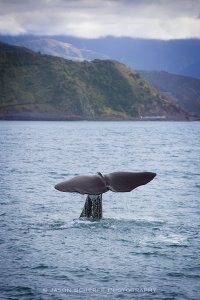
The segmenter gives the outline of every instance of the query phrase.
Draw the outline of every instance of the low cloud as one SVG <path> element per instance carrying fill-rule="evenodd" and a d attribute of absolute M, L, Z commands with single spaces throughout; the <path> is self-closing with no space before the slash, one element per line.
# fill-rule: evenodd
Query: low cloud
<path fill-rule="evenodd" d="M 187 38 L 200 38 L 200 19 L 198 13 L 200 5 L 200 0 L 137 0 L 40 0 L 36 1 L 24 0 L 0 0 L 0 33 L 14 35 L 22 34 L 49 35 L 59 35 L 59 34 L 90 38 L 96 38 L 108 35 L 119 36 L 166 39 Z"/>

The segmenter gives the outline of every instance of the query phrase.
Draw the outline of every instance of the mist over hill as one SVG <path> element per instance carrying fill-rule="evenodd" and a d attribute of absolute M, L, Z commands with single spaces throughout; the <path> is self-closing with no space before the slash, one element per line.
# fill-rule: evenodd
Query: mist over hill
<path fill-rule="evenodd" d="M 102 38 L 90 39 L 65 36 L 49 36 L 45 38 L 50 38 L 62 42 L 71 44 L 78 49 L 94 51 L 110 58 L 121 62 L 134 69 L 143 70 L 153 70 L 166 71 L 172 73 L 200 78 L 200 40 L 196 39 L 168 40 L 170 41 L 160 40 L 123 37 L 115 37 L 109 36 Z M 0 36 L 0 40 L 13 44 L 36 40 L 41 37 L 30 35 L 20 35 L 18 36 Z"/>
<path fill-rule="evenodd" d="M 27 48 L 31 49 L 36 52 L 40 52 L 42 54 L 46 54 L 54 56 L 62 57 L 71 60 L 78 61 L 82 61 L 86 60 L 90 61 L 96 59 L 107 59 L 109 58 L 105 55 L 91 50 L 85 49 L 80 49 L 76 47 L 71 44 L 64 42 L 58 41 L 54 39 L 46 38 L 38 38 L 40 39 L 35 39 L 31 40 L 23 41 L 16 43 L 16 45 L 23 46 Z"/>

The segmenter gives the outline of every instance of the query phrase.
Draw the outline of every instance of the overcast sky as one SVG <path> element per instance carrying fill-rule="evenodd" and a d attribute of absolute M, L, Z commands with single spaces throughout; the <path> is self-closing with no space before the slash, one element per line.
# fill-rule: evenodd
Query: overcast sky
<path fill-rule="evenodd" d="M 0 34 L 6 34 L 15 35 L 24 34 L 49 35 L 67 35 L 90 38 L 96 38 L 108 35 L 119 36 L 166 39 L 187 38 L 200 38 L 200 0 L 0 0 Z"/>

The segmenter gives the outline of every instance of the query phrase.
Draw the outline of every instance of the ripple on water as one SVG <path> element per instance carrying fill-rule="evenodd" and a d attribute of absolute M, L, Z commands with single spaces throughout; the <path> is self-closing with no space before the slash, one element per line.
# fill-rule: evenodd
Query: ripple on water
<path fill-rule="evenodd" d="M 166 276 L 175 277 L 185 277 L 185 274 L 177 272 L 171 272 L 166 274 L 168 275 Z"/>
<path fill-rule="evenodd" d="M 132 231 L 137 232 L 140 228 L 144 230 L 151 230 L 156 233 L 160 231 L 162 227 L 167 223 L 161 220 L 135 219 L 124 219 L 104 218 L 98 221 L 81 218 L 82 219 L 75 219 L 71 221 L 66 221 L 59 219 L 54 221 L 50 220 L 46 222 L 39 222 L 26 224 L 27 228 L 26 233 L 34 230 L 38 232 L 60 230 L 69 230 L 74 228 L 78 229 L 101 230 L 105 231 L 106 230 L 111 230 L 117 232 L 119 231 L 124 233 L 126 235 Z M 168 237 L 160 236 L 160 241 L 159 241 L 159 235 L 157 238 L 157 242 L 160 242 L 165 241 L 165 243 L 171 240 L 171 244 L 175 245 L 175 244 L 179 245 L 180 241 L 175 239 L 175 236 L 173 239 Z M 124 238 L 116 239 L 116 241 L 124 242 L 129 242 L 129 239 Z M 26 225 L 22 224 L 22 228 L 23 232 Z"/>
<path fill-rule="evenodd" d="M 108 218 L 104 218 L 101 220 L 100 221 L 90 220 L 82 218 L 83 219 L 78 219 L 74 220 L 71 224 L 72 227 L 90 227 L 113 228 L 117 228 L 117 227 L 121 228 L 126 227 L 127 229 L 138 226 L 143 227 L 152 227 L 157 226 L 156 229 L 159 230 L 159 226 L 163 226 L 166 222 L 162 220 L 134 219 L 120 219 Z"/>
<path fill-rule="evenodd" d="M 6 213 L 2 213 L 1 212 L 0 217 L 2 217 L 6 215 Z"/>
<path fill-rule="evenodd" d="M 27 297 L 26 299 L 31 296 L 34 296 L 34 292 L 33 289 L 27 286 L 24 286 L 20 285 L 18 286 L 6 286 L 1 288 L 1 290 L 2 294 L 7 293 L 8 293 L 14 296 L 10 297 L 9 298 L 10 299 L 21 299 L 21 297 Z M 3 297 L 2 295 L 2 299 L 4 299 Z M 9 299 L 8 298 L 4 298 L 7 299 Z"/>
<path fill-rule="evenodd" d="M 49 266 L 48 266 L 44 264 L 40 264 L 36 266 L 31 268 L 33 270 L 42 270 L 49 269 Z"/>
<path fill-rule="evenodd" d="M 166 235 L 159 235 L 156 237 L 155 238 L 154 242 L 158 243 L 172 247 L 187 247 L 189 246 L 187 238 L 184 237 L 186 236 L 174 234 L 168 234 Z"/>

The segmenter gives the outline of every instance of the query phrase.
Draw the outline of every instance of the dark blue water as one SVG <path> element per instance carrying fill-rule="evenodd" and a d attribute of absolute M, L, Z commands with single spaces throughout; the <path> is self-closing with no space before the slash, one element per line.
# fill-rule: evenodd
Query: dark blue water
<path fill-rule="evenodd" d="M 1 290 L 0 299 L 144 299 L 200 299 L 200 256 L 200 196 L 200 123 L 195 122 L 17 122 L 0 122 L 0 284 Z M 103 195 L 103 210 L 104 218 L 99 222 L 82 221 L 78 219 L 83 206 L 85 197 L 80 195 L 63 193 L 54 190 L 54 184 L 78 174 L 92 174 L 98 171 L 104 173 L 119 171 L 149 171 L 156 172 L 157 176 L 152 182 L 129 193 L 122 194 L 109 192 Z"/>

